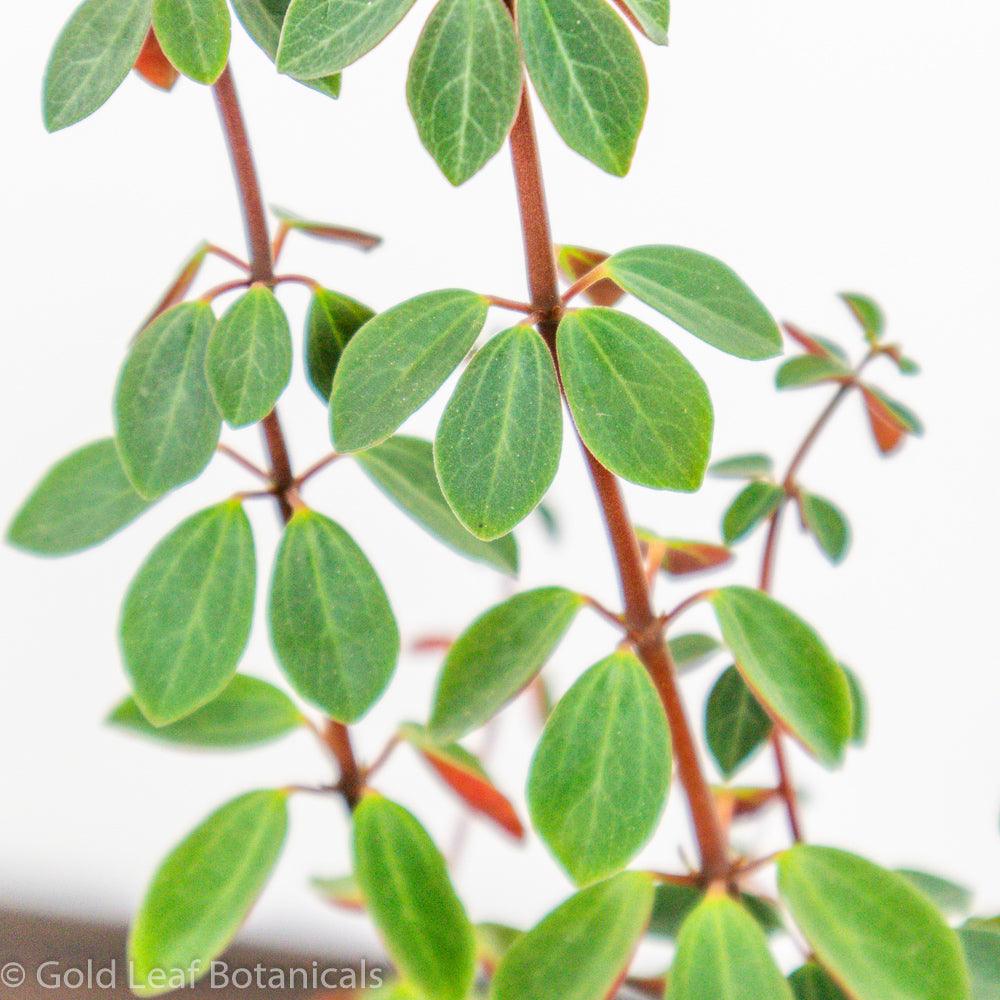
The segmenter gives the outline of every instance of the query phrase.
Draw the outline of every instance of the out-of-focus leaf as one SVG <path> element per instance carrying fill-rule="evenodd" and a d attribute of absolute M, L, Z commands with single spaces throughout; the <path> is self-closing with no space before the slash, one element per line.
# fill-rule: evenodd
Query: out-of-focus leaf
<path fill-rule="evenodd" d="M 636 533 L 644 554 L 648 552 L 650 545 L 664 550 L 660 568 L 668 575 L 679 576 L 718 568 L 732 561 L 732 553 L 727 547 L 712 543 L 662 537 L 644 528 L 637 528 Z"/>
<path fill-rule="evenodd" d="M 872 432 L 879 450 L 885 454 L 892 452 L 901 442 L 907 433 L 919 436 L 923 434 L 923 426 L 915 414 L 902 404 L 870 386 L 862 386 L 862 392 Z"/>
<path fill-rule="evenodd" d="M 937 875 L 918 870 L 901 868 L 895 871 L 905 878 L 926 896 L 947 916 L 964 916 L 971 909 L 973 893 L 966 887 Z"/>
<path fill-rule="evenodd" d="M 871 298 L 860 293 L 844 292 L 839 295 L 861 327 L 866 339 L 873 344 L 880 340 L 884 333 L 885 321 L 883 313 L 878 304 Z"/>
<path fill-rule="evenodd" d="M 287 209 L 272 205 L 271 210 L 284 226 L 292 230 L 320 240 L 347 244 L 365 251 L 371 250 L 381 244 L 382 238 L 377 235 L 332 223 L 303 217 Z M 320 80 L 299 81 L 314 87 L 321 83 L 321 79 Z"/>
<path fill-rule="evenodd" d="M 477 957 L 488 973 L 492 976 L 500 962 L 513 944 L 523 932 L 515 928 L 503 924 L 488 922 L 475 925 L 477 944 Z"/>
<path fill-rule="evenodd" d="M 848 354 L 836 343 L 824 337 L 806 332 L 794 324 L 786 321 L 781 324 L 789 337 L 805 350 L 808 354 L 839 361 L 846 366 L 849 362 Z"/>
<path fill-rule="evenodd" d="M 851 371 L 836 359 L 825 356 L 806 354 L 787 359 L 778 369 L 775 378 L 775 384 L 778 389 L 787 389 L 802 388 L 833 381 L 836 382 L 851 377 Z"/>
<path fill-rule="evenodd" d="M 608 257 L 607 253 L 576 246 L 560 246 L 555 247 L 557 264 L 562 275 L 569 282 L 575 282 L 604 262 Z M 601 278 L 585 289 L 583 296 L 593 304 L 598 306 L 613 307 L 625 296 L 625 291 L 609 278 Z"/>
<path fill-rule="evenodd" d="M 722 648 L 718 640 L 711 636 L 701 633 L 689 633 L 676 636 L 670 639 L 668 643 L 674 663 L 681 672 L 689 671 L 703 664 Z"/>
<path fill-rule="evenodd" d="M 714 462 L 709 468 L 709 474 L 718 479 L 766 479 L 773 475 L 773 461 L 769 456 L 757 453 L 734 456 Z"/>
<path fill-rule="evenodd" d="M 315 877 L 310 880 L 311 887 L 326 901 L 339 908 L 353 912 L 365 911 L 365 900 L 356 878 L 352 874 L 335 878 L 321 877 Z"/>
<path fill-rule="evenodd" d="M 862 745 L 867 738 L 868 720 L 868 713 L 867 700 L 864 690 L 856 673 L 841 662 L 841 666 L 850 687 L 852 706 L 852 736 L 851 741 L 856 745 Z"/>
<path fill-rule="evenodd" d="M 805 524 L 831 562 L 836 565 L 846 556 L 850 543 L 850 528 L 845 516 L 834 504 L 820 496 L 802 491 L 798 495 L 799 507 Z"/>
<path fill-rule="evenodd" d="M 808 962 L 790 974 L 789 982 L 796 1000 L 849 1000 L 835 982 L 821 966 L 814 962 Z"/>
<path fill-rule="evenodd" d="M 746 537 L 759 525 L 771 516 L 782 502 L 785 495 L 782 488 L 770 482 L 757 480 L 748 484 L 735 498 L 723 516 L 722 527 L 722 534 L 726 544 L 730 545 Z"/>
<path fill-rule="evenodd" d="M 772 729 L 772 722 L 734 666 L 730 666 L 721 675 L 710 693 L 705 710 L 705 728 L 708 747 L 723 776 L 728 779 L 766 743 Z"/>
<path fill-rule="evenodd" d="M 154 31 L 150 27 L 133 67 L 140 76 L 153 86 L 167 92 L 171 91 L 179 78 L 180 73 L 166 57 L 157 39 Z"/>
<path fill-rule="evenodd" d="M 632 14 L 645 36 L 658 45 L 666 45 L 668 41 L 668 36 L 670 13 L 670 0 L 623 0 L 625 6 Z"/>
<path fill-rule="evenodd" d="M 966 964 L 971 978 L 972 1000 L 1000 1000 L 1000 921 L 976 921 L 968 921 L 958 932 L 964 954 Z"/>

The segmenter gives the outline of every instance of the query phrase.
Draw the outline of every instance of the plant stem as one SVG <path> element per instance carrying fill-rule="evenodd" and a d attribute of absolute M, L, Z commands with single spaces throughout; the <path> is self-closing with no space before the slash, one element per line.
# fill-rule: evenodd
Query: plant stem
<path fill-rule="evenodd" d="M 728 846 L 709 787 L 699 761 L 696 745 L 676 680 L 676 672 L 663 635 L 662 625 L 654 613 L 638 542 L 617 478 L 600 464 L 580 440 L 614 554 L 625 607 L 625 622 L 630 634 L 636 637 L 636 651 L 656 686 L 668 719 L 680 780 L 686 794 L 700 854 L 703 876 L 710 881 L 724 874 L 729 867 Z M 558 359 L 555 348 L 556 332 L 562 312 L 554 253 L 539 154 L 528 93 L 525 87 L 509 140 L 516 183 L 531 303 L 538 318 L 538 330 L 548 344 L 558 371 Z"/>

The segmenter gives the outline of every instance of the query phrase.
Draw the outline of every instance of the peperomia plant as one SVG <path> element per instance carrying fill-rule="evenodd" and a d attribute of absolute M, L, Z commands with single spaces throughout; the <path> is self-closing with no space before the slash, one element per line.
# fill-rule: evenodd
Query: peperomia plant
<path fill-rule="evenodd" d="M 461 185 L 508 143 L 524 239 L 528 301 L 454 287 L 430 291 L 378 313 L 309 277 L 275 270 L 286 238 L 296 232 L 370 249 L 376 237 L 279 211 L 273 240 L 228 60 L 232 17 L 225 0 L 84 0 L 58 39 L 45 79 L 44 118 L 50 131 L 68 127 L 99 109 L 133 69 L 166 90 L 182 75 L 213 89 L 247 230 L 248 259 L 208 243 L 196 250 L 128 347 L 113 401 L 114 436 L 78 449 L 51 469 L 14 519 L 8 538 L 25 550 L 57 556 L 101 543 L 167 493 L 193 481 L 220 451 L 260 482 L 186 519 L 152 551 L 128 589 L 121 616 L 121 650 L 132 693 L 110 715 L 115 726 L 164 741 L 214 749 L 258 745 L 307 725 L 338 766 L 333 784 L 249 791 L 209 816 L 162 862 L 134 924 L 129 945 L 135 991 L 155 996 L 197 979 L 226 947 L 266 883 L 286 839 L 288 796 L 302 791 L 339 796 L 349 810 L 354 872 L 316 885 L 331 902 L 368 911 L 397 971 L 387 995 L 442 1000 L 603 1000 L 627 989 L 677 1000 L 985 1000 L 1000 984 L 1000 918 L 966 920 L 968 892 L 927 872 L 890 871 L 846 851 L 806 842 L 788 751 L 790 742 L 829 768 L 864 739 L 867 713 L 860 683 L 809 624 L 771 596 L 779 535 L 791 507 L 832 563 L 846 555 L 850 530 L 840 509 L 799 482 L 814 441 L 848 395 L 862 398 L 878 448 L 887 454 L 921 426 L 910 410 L 867 382 L 869 363 L 888 357 L 905 376 L 918 369 L 885 335 L 881 309 L 864 295 L 844 294 L 868 347 L 855 366 L 837 344 L 786 324 L 787 335 L 804 350 L 777 369 L 777 387 L 836 389 L 781 477 L 763 453 L 718 460 L 713 475 L 747 482 L 722 518 L 723 544 L 674 538 L 632 524 L 620 481 L 692 494 L 700 489 L 712 454 L 713 406 L 705 382 L 671 339 L 618 307 L 628 293 L 687 333 L 736 358 L 762 362 L 782 353 L 782 333 L 766 308 L 730 267 L 699 251 L 661 244 L 606 253 L 552 242 L 526 76 L 565 143 L 610 174 L 628 172 L 646 112 L 647 81 L 635 34 L 666 44 L 668 0 L 437 0 L 411 59 L 406 95 L 421 139 L 450 182 Z M 392 681 L 402 642 L 390 602 L 368 558 L 342 526 L 306 504 L 305 486 L 333 462 L 352 458 L 398 506 L 446 545 L 505 574 L 516 574 L 519 554 L 511 531 L 542 502 L 558 472 L 564 426 L 578 437 L 611 545 L 624 607 L 614 611 L 588 595 L 553 586 L 512 594 L 451 640 L 425 639 L 422 647 L 446 651 L 428 720 L 406 723 L 370 762 L 357 759 L 352 731 Z M 374 789 L 383 764 L 401 743 L 411 745 L 465 805 L 518 839 L 526 835 L 519 811 L 461 742 L 527 689 L 544 692 L 540 671 L 580 613 L 596 613 L 618 632 L 548 714 L 526 781 L 530 823 L 578 890 L 527 930 L 472 922 L 452 883 L 447 860 L 412 812 Z M 413 0 L 232 0 L 236 16 L 279 71 L 336 98 L 342 72 L 378 45 L 405 17 Z M 294 370 L 291 326 L 275 293 L 291 281 L 312 289 L 302 352 L 308 380 L 327 406 L 333 451 L 297 473 L 275 407 Z M 285 526 L 269 584 L 268 620 L 274 653 L 294 693 L 324 717 L 318 723 L 277 687 L 237 672 L 252 626 L 258 564 L 246 503 L 273 501 Z M 714 585 L 661 612 L 654 601 L 656 580 L 726 567 L 736 542 L 766 527 L 758 586 Z M 698 855 L 685 872 L 625 870 L 657 833 L 672 783 L 687 805 Z M 725 783 L 712 784 L 679 679 L 728 650 L 706 706 L 704 744 Z M 779 802 L 788 814 L 791 843 L 760 857 L 735 848 L 731 830 Z M 463 368 L 432 443 L 399 432 L 458 368 Z M 646 937 L 673 940 L 672 964 L 661 976 L 635 976 L 631 958 Z M 219 439 L 223 427 L 261 426 L 269 463 L 262 469 Z M 773 788 L 732 784 L 741 767 L 769 743 L 778 776 Z M 201 264 L 211 253 L 235 267 L 235 279 L 194 295 Z M 720 637 L 676 631 L 685 611 L 702 602 L 713 610 Z M 778 934 L 797 944 L 802 959 L 786 978 L 769 945 Z M 516 324 L 479 344 L 490 309 L 517 314 Z M 777 900 L 759 882 L 776 874 Z"/>

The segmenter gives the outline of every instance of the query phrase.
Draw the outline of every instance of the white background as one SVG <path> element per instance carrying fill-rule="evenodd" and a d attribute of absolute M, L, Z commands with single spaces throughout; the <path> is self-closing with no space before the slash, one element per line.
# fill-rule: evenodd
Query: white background
<path fill-rule="evenodd" d="M 612 249 L 653 241 L 686 244 L 717 255 L 737 269 L 776 313 L 858 349 L 861 341 L 834 293 L 848 287 L 872 292 L 887 308 L 891 332 L 925 368 L 919 380 L 902 380 L 886 365 L 873 375 L 925 417 L 929 433 L 889 462 L 877 457 L 856 399 L 844 408 L 803 472 L 805 483 L 841 503 L 856 527 L 853 553 L 835 572 L 790 521 L 777 568 L 777 594 L 811 621 L 863 678 L 871 698 L 871 742 L 830 776 L 796 755 L 795 768 L 808 790 L 807 828 L 814 840 L 854 848 L 886 864 L 922 865 L 979 886 L 981 911 L 999 908 L 1000 672 L 996 653 L 998 280 L 997 5 L 983 1 L 849 0 L 833 5 L 787 0 L 677 0 L 670 49 L 646 48 L 653 95 L 634 170 L 625 182 L 609 178 L 563 148 L 545 123 L 542 144 L 556 239 Z M 6 136 L 3 189 L 3 520 L 53 460 L 110 430 L 109 398 L 126 342 L 184 256 L 204 237 L 241 251 L 243 233 L 210 93 L 184 81 L 167 97 L 133 77 L 95 118 L 53 138 L 44 134 L 37 105 L 49 47 L 73 2 L 21 5 L 16 38 L 0 64 Z M 133 741 L 100 725 L 125 688 L 115 637 L 119 597 L 146 552 L 178 519 L 249 481 L 221 458 L 202 482 L 171 497 L 107 546 L 73 559 L 44 562 L 4 548 L 0 693 L 0 902 L 126 917 L 162 854 L 216 803 L 247 788 L 330 777 L 307 734 L 256 752 L 204 758 Z M 347 74 L 338 104 L 280 78 L 238 30 L 233 55 L 268 198 L 295 210 L 384 233 L 386 245 L 373 255 L 293 239 L 285 264 L 382 308 L 421 291 L 454 285 L 518 297 L 524 288 L 509 163 L 503 153 L 461 191 L 451 190 L 420 146 L 404 103 L 405 62 L 429 3 L 421 0 L 400 31 Z M 406 636 L 458 628 L 503 593 L 496 575 L 454 556 L 411 525 L 351 466 L 332 468 L 307 497 L 354 532 L 384 578 Z M 336 951 L 370 942 L 360 921 L 328 911 L 303 886 L 308 875 L 346 869 L 346 824 L 337 803 L 296 801 L 290 847 L 247 932 Z M 826 393 L 774 394 L 772 367 L 729 359 L 673 328 L 667 331 L 706 375 L 717 411 L 715 456 L 765 448 L 784 462 Z M 524 586 L 559 582 L 617 600 L 609 554 L 575 445 L 569 440 L 552 498 L 564 521 L 564 542 L 552 548 L 533 521 L 523 529 Z M 569 891 L 566 880 L 537 841 L 522 851 L 478 823 L 457 880 L 474 916 L 529 923 Z M 733 487 L 714 482 L 695 498 L 628 489 L 636 519 L 666 534 L 712 538 Z M 371 754 L 399 717 L 424 718 L 437 659 L 403 657 L 395 686 L 360 729 L 359 744 Z M 448 843 L 454 809 L 404 752 L 384 781 Z M 300 467 L 327 449 L 324 413 L 298 375 L 281 408 Z M 505 715 L 494 770 L 500 785 L 518 795 L 533 739 L 530 713 L 520 705 Z M 550 672 L 558 690 L 609 649 L 613 636 L 597 621 L 579 625 L 557 655 Z M 642 860 L 675 869 L 687 828 L 677 789 L 663 827 Z M 272 509 L 252 511 L 264 581 L 277 533 Z M 277 679 L 261 617 L 244 668 Z M 743 546 L 729 580 L 753 581 L 760 539 Z M 779 815 L 752 842 L 763 850 L 781 845 L 785 830 Z M 306 293 L 294 287 L 282 295 L 298 328 Z M 687 682 L 695 715 L 712 670 Z M 441 399 L 411 423 L 430 436 Z M 253 430 L 226 438 L 257 454 Z M 658 598 L 668 607 L 690 588 L 671 585 Z M 761 758 L 747 776 L 769 779 L 770 761 Z"/>

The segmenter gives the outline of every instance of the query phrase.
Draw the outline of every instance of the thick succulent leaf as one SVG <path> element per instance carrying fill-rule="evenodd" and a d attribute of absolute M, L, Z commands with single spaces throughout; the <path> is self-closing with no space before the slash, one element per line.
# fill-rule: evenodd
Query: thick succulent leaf
<path fill-rule="evenodd" d="M 822 550 L 833 564 L 838 564 L 846 555 L 850 545 L 850 528 L 845 516 L 833 503 L 823 497 L 803 491 L 799 494 L 798 501 L 803 520 L 807 528 L 812 534 Z"/>
<path fill-rule="evenodd" d="M 718 479 L 766 479 L 773 475 L 773 461 L 769 456 L 757 453 L 734 456 L 714 462 L 709 468 L 709 474 Z"/>
<path fill-rule="evenodd" d="M 411 60 L 407 83 L 407 99 L 422 142 L 450 182 L 458 186 L 473 176 L 501 147 L 515 118 L 522 88 L 519 53 L 512 18 L 502 0 L 439 0 L 424 27 Z"/>
<path fill-rule="evenodd" d="M 859 857 L 837 849 L 800 844 L 778 857 L 779 891 L 792 916 L 821 963 L 855 1000 L 968 1000 L 969 983 L 957 934 L 947 926 L 934 905 L 904 878 Z"/>
<path fill-rule="evenodd" d="M 647 874 L 635 872 L 625 872 L 581 891 L 555 909 L 533 928 L 516 939 L 501 962 L 491 985 L 490 1000 L 605 1000 L 624 975 L 631 956 L 648 922 L 653 902 L 653 883 Z"/>
<path fill-rule="evenodd" d="M 562 442 L 562 415 L 559 385 L 550 352 L 539 334 L 531 327 L 518 326 L 498 335 L 478 352 L 462 376 L 441 419 L 434 445 L 435 466 L 444 496 L 460 521 L 476 536 L 489 541 L 508 533 L 539 504 L 550 486 L 558 468 Z"/>
<path fill-rule="evenodd" d="M 626 290 L 705 342 L 731 355 L 751 360 L 767 359 L 778 355 L 782 349 L 781 335 L 777 324 L 757 297 L 729 267 L 711 256 L 682 247 L 654 245 L 637 247 L 617 253 L 608 259 L 604 266 L 609 276 Z"/>
<path fill-rule="evenodd" d="M 382 584 L 365 555 L 346 531 L 333 521 L 313 511 L 300 508 L 286 526 L 275 561 L 270 594 L 269 614 L 272 642 L 279 661 L 290 683 L 301 696 L 342 723 L 352 723 L 364 715 L 388 685 L 396 666 L 401 645 L 398 628 Z"/>
<path fill-rule="evenodd" d="M 345 295 L 323 288 L 317 288 L 313 294 L 306 319 L 305 352 L 306 373 L 310 384 L 320 398 L 325 402 L 329 400 L 336 370 L 343 352 L 353 335 L 376 314 L 370 308 Z"/>
<path fill-rule="evenodd" d="M 227 65 L 231 38 L 231 20 L 226 0 L 153 0 L 153 25 L 160 45 L 172 64 L 187 77 L 204 84 L 213 84 Z"/>
<path fill-rule="evenodd" d="M 135 698 L 144 715 L 157 727 L 175 722 L 217 697 L 232 679 L 249 638 L 254 608 L 256 568 L 252 529 L 241 504 L 232 499 L 191 516 L 157 545 L 132 581 L 123 605 L 120 630 L 122 650 Z"/>
<path fill-rule="evenodd" d="M 840 298 L 847 306 L 861 327 L 866 339 L 873 343 L 877 342 L 884 333 L 885 321 L 883 313 L 878 304 L 871 298 L 859 293 L 845 292 L 840 294 Z"/>
<path fill-rule="evenodd" d="M 448 743 L 463 736 L 482 725 L 529 683 L 542 667 L 568 629 L 584 602 L 580 595 L 559 587 L 548 587 L 520 593 L 487 611 L 464 632 L 449 650 L 438 682 L 429 728 L 431 737 L 438 743 Z"/>
<path fill-rule="evenodd" d="M 711 600 L 725 642 L 735 657 L 739 670 L 758 698 L 806 748 L 827 766 L 839 763 L 852 733 L 852 705 L 849 685 L 843 671 L 815 631 L 794 613 L 761 591 L 743 587 L 728 587 L 713 592 Z"/>
<path fill-rule="evenodd" d="M 528 784 L 528 802 L 533 824 L 562 865 L 578 885 L 590 884 L 621 870 L 653 835 L 666 801 L 672 761 L 669 728 L 656 689 L 641 663 L 632 653 L 618 652 L 591 667 L 560 700 L 547 723 L 532 762 Z"/>
<path fill-rule="evenodd" d="M 437 390 L 467 354 L 484 325 L 489 305 L 486 297 L 463 290 L 443 290 L 418 296 L 377 315 L 358 330 L 342 353 L 333 383 L 330 405 L 332 437 L 339 451 L 354 451 L 374 445 L 388 437 Z"/>
<path fill-rule="evenodd" d="M 784 490 L 773 483 L 761 480 L 756 480 L 749 483 L 735 498 L 723 516 L 722 529 L 723 538 L 728 546 L 745 538 L 758 526 L 773 514 L 785 496 Z"/>
<path fill-rule="evenodd" d="M 557 265 L 563 277 L 570 282 L 575 282 L 602 264 L 608 257 L 608 253 L 578 246 L 562 246 L 556 245 L 556 255 Z M 582 293 L 584 297 L 593 304 L 598 306 L 613 307 L 624 297 L 625 291 L 608 278 L 601 278 L 589 285 Z"/>
<path fill-rule="evenodd" d="M 406 809 L 376 794 L 370 794 L 355 809 L 353 818 L 355 874 L 372 918 L 379 929 L 396 966 L 425 996 L 449 1000 L 466 1000 L 475 975 L 475 938 L 472 926 L 449 878 L 446 862 L 420 823 Z"/>
<path fill-rule="evenodd" d="M 124 81 L 139 55 L 150 24 L 152 0 L 85 0 L 76 9 L 56 41 L 45 72 L 43 103 L 43 117 L 46 130 L 54 132 L 79 122 L 100 108 Z"/>
<path fill-rule="evenodd" d="M 517 6 L 517 19 L 526 65 L 539 98 L 560 135 L 570 147 L 612 175 L 623 176 L 628 172 L 647 108 L 648 86 L 642 59 L 632 35 L 619 16 L 602 0 L 522 0 Z"/>
<path fill-rule="evenodd" d="M 810 354 L 804 354 L 787 359 L 778 369 L 775 376 L 775 385 L 778 390 L 808 387 L 827 382 L 842 380 L 851 376 L 851 371 L 837 359 Z"/>
<path fill-rule="evenodd" d="M 191 747 L 226 749 L 255 746 L 273 741 L 301 727 L 305 722 L 301 712 L 284 692 L 265 681 L 249 676 L 237 675 L 219 695 L 200 709 L 172 724 L 160 727 L 150 724 L 133 697 L 125 698 L 108 717 L 109 724 L 142 736 Z"/>
<path fill-rule="evenodd" d="M 104 439 L 84 446 L 61 460 L 48 471 L 16 514 L 8 530 L 7 539 L 13 545 L 35 554 L 55 556 L 77 552 L 102 542 L 129 524 L 149 507 L 150 503 L 138 494 L 123 470 L 114 440 Z"/>
<path fill-rule="evenodd" d="M 625 6 L 633 15 L 646 37 L 655 43 L 661 45 L 667 45 L 670 16 L 670 0 L 623 0 Z"/>
<path fill-rule="evenodd" d="M 605 467 L 630 481 L 655 488 L 694 491 L 701 486 L 709 456 L 713 426 L 713 411 L 706 386 L 698 373 L 675 347 L 655 330 L 631 316 L 604 308 L 588 308 L 569 313 L 560 323 L 557 336 L 558 355 L 567 399 L 581 437 L 592 453 Z"/>
<path fill-rule="evenodd" d="M 287 792 L 268 790 L 248 793 L 229 802 L 206 819 L 173 850 L 156 873 L 132 927 L 129 941 L 130 985 L 139 996 L 157 996 L 184 986 L 210 970 L 210 964 L 228 946 L 262 891 L 280 855 L 288 831 Z"/>
<path fill-rule="evenodd" d="M 940 876 L 914 869 L 897 869 L 897 873 L 901 875 L 925 895 L 946 915 L 965 916 L 971 907 L 973 895 L 970 889 Z"/>
<path fill-rule="evenodd" d="M 971 1000 L 1000 1000 L 1000 921 L 969 921 L 958 932 L 971 982 Z"/>
<path fill-rule="evenodd" d="M 209 305 L 197 302 L 178 305 L 164 313 L 144 330 L 133 344 L 120 373 L 115 396 L 116 439 L 125 472 L 139 493 L 150 500 L 197 477 L 213 457 L 221 429 L 221 419 L 209 389 L 205 371 L 206 348 L 215 320 Z"/>
<path fill-rule="evenodd" d="M 789 981 L 795 1000 L 849 1000 L 837 984 L 821 966 L 814 962 L 808 962 L 790 974 Z"/>
<path fill-rule="evenodd" d="M 709 694 L 705 711 L 705 730 L 708 747 L 722 774 L 728 779 L 766 743 L 772 730 L 772 722 L 734 665 L 723 672 Z"/>
<path fill-rule="evenodd" d="M 722 648 L 717 639 L 704 633 L 687 633 L 670 638 L 668 642 L 669 648 L 676 667 L 682 672 L 691 670 L 703 664 Z"/>

